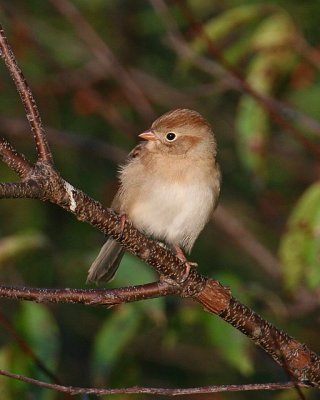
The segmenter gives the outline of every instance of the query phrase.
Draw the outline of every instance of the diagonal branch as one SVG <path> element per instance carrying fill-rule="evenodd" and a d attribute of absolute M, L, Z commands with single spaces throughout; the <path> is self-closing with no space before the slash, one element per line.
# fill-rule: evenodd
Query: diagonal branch
<path fill-rule="evenodd" d="M 32 131 L 38 154 L 39 159 L 52 164 L 52 155 L 47 142 L 42 124 L 41 118 L 32 93 L 30 88 L 25 79 L 18 65 L 14 55 L 8 43 L 1 25 L 0 26 L 0 55 L 4 60 L 14 82 L 26 112 L 26 115 Z"/>

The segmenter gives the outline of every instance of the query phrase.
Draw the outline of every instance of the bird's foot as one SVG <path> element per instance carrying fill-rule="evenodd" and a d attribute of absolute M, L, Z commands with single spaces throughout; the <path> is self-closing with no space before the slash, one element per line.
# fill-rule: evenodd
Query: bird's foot
<path fill-rule="evenodd" d="M 191 268 L 195 268 L 199 266 L 198 265 L 197 263 L 188 261 L 185 255 L 182 250 L 179 246 L 175 245 L 174 247 L 176 252 L 176 256 L 183 262 L 186 268 L 181 280 L 181 283 L 185 282 L 189 275 L 191 270 Z"/>
<path fill-rule="evenodd" d="M 126 214 L 125 213 L 121 213 L 120 216 L 120 229 L 119 227 L 120 233 L 120 239 L 122 239 L 124 231 L 125 225 L 128 220 L 128 218 Z"/>
<path fill-rule="evenodd" d="M 189 275 L 191 270 L 191 268 L 195 268 L 199 266 L 198 265 L 196 262 L 185 261 L 184 264 L 186 268 L 184 275 L 182 276 L 181 283 L 185 282 Z"/>

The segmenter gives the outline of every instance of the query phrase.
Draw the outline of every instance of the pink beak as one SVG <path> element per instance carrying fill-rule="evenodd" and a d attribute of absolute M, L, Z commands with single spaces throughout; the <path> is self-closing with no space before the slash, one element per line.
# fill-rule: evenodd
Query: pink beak
<path fill-rule="evenodd" d="M 143 132 L 137 136 L 143 139 L 149 141 L 156 141 L 157 139 L 156 135 L 151 131 L 145 131 L 147 132 Z"/>

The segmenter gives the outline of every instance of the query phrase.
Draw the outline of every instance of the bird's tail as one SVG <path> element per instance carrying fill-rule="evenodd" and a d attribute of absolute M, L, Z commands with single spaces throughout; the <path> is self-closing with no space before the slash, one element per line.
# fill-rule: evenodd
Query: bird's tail
<path fill-rule="evenodd" d="M 124 253 L 124 248 L 118 243 L 112 239 L 108 239 L 101 249 L 97 257 L 91 266 L 88 272 L 87 283 L 98 283 L 102 281 L 110 281 L 114 276 L 118 268 Z"/>

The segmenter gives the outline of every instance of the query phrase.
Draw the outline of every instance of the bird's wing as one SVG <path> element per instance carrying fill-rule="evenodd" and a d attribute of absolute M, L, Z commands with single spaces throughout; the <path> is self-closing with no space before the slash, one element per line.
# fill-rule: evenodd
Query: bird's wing
<path fill-rule="evenodd" d="M 135 147 L 133 149 L 129 154 L 127 158 L 127 162 L 129 162 L 134 159 L 140 158 L 142 154 L 147 143 L 148 142 L 141 142 Z"/>

